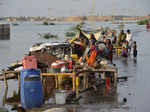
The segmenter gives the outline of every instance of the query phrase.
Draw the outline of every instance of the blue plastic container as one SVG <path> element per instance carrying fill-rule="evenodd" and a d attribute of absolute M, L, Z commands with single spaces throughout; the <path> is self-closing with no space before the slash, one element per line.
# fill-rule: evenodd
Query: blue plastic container
<path fill-rule="evenodd" d="M 40 70 L 38 69 L 23 69 L 20 73 L 21 76 L 20 77 L 21 81 L 20 79 L 20 83 L 21 99 L 21 103 L 22 107 L 27 108 L 40 107 L 42 105 L 43 101 L 43 91 L 42 84 L 40 78 Z"/>

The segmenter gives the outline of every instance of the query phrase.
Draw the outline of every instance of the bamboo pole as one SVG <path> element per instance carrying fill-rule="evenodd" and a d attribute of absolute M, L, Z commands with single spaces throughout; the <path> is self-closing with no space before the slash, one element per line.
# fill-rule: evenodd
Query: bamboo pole
<path fill-rule="evenodd" d="M 84 83 L 83 84 L 85 90 L 86 86 L 86 74 L 85 72 L 83 76 L 84 80 L 83 78 Z"/>
<path fill-rule="evenodd" d="M 58 86 L 58 78 L 59 77 L 55 76 L 55 87 L 57 90 Z"/>
<path fill-rule="evenodd" d="M 3 107 L 6 103 L 7 95 L 8 91 L 8 87 L 6 87 L 5 90 L 3 98 Z"/>
<path fill-rule="evenodd" d="M 18 76 L 18 92 L 20 95 L 20 74 L 18 73 L 17 72 Z"/>
<path fill-rule="evenodd" d="M 88 72 L 86 75 L 86 87 L 87 89 L 89 84 L 88 83 Z"/>
<path fill-rule="evenodd" d="M 62 82 L 62 77 L 60 76 L 58 76 L 58 88 L 60 91 Z"/>
<path fill-rule="evenodd" d="M 74 92 L 75 90 L 75 79 L 76 79 L 74 75 L 72 78 L 73 90 Z"/>
<path fill-rule="evenodd" d="M 76 80 L 76 97 L 78 97 L 79 93 L 79 77 L 77 75 Z"/>
<path fill-rule="evenodd" d="M 104 81 L 105 77 L 105 72 L 103 72 L 102 74 L 102 78 Z"/>
<path fill-rule="evenodd" d="M 6 73 L 3 72 L 4 82 L 5 88 L 8 88 L 8 85 L 6 77 Z"/>
<path fill-rule="evenodd" d="M 115 72 L 114 75 L 114 87 L 117 87 L 117 72 Z"/>
<path fill-rule="evenodd" d="M 40 75 L 45 76 L 71 76 L 75 74 L 73 73 L 43 73 Z"/>

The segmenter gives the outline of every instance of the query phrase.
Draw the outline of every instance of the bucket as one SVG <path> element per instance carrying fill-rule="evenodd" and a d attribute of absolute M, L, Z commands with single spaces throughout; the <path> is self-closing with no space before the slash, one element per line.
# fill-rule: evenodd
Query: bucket
<path fill-rule="evenodd" d="M 121 49 L 118 49 L 117 52 L 118 55 L 120 55 L 122 51 Z"/>
<path fill-rule="evenodd" d="M 56 104 L 65 104 L 66 102 L 66 91 L 64 90 L 56 90 L 55 95 Z"/>
<path fill-rule="evenodd" d="M 56 64 L 57 62 L 60 66 L 64 66 L 65 65 L 65 61 L 61 60 L 56 60 Z"/>
<path fill-rule="evenodd" d="M 54 61 L 51 65 L 52 71 L 56 73 L 60 72 L 61 65 L 59 63 L 55 62 Z"/>

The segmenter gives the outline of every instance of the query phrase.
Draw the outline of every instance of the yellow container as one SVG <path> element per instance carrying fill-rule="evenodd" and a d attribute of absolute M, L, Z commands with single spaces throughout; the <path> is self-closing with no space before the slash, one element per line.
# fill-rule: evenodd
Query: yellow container
<path fill-rule="evenodd" d="M 117 53 L 118 55 L 121 54 L 122 50 L 121 49 L 117 49 Z"/>
<path fill-rule="evenodd" d="M 71 56 L 74 61 L 78 61 L 78 55 L 76 54 L 71 54 Z"/>

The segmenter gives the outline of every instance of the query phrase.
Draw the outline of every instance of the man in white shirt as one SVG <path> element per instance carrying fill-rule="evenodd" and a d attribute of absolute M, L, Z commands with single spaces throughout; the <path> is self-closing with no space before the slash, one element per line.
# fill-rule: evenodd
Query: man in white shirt
<path fill-rule="evenodd" d="M 132 36 L 130 30 L 128 28 L 127 32 L 127 36 L 126 39 L 128 42 L 128 43 L 132 40 Z"/>
<path fill-rule="evenodd" d="M 132 35 L 129 29 L 127 31 L 126 40 L 128 43 L 128 51 L 129 55 L 130 55 L 132 43 Z"/>

